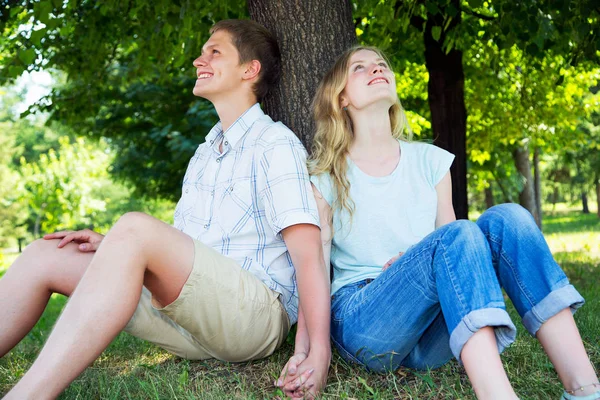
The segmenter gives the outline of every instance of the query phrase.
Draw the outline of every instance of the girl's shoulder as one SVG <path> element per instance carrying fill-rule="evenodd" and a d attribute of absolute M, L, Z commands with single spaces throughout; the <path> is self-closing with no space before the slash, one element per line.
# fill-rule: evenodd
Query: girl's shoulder
<path fill-rule="evenodd" d="M 407 156 L 412 156 L 418 159 L 424 158 L 429 159 L 433 158 L 435 159 L 451 157 L 455 157 L 451 153 L 437 146 L 432 143 L 413 141 L 409 142 L 400 141 L 401 147 Z"/>
<path fill-rule="evenodd" d="M 333 182 L 330 174 L 325 172 L 320 174 L 312 175 L 310 177 L 310 181 L 324 198 L 328 204 L 332 204 L 334 192 L 333 186 Z"/>

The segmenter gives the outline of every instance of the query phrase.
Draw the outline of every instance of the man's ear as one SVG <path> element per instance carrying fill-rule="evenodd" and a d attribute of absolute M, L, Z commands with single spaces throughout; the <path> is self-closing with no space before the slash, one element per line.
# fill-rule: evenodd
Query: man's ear
<path fill-rule="evenodd" d="M 253 60 L 247 63 L 246 64 L 246 68 L 244 72 L 243 79 L 245 80 L 249 80 L 253 79 L 259 75 L 261 69 L 261 65 L 259 61 L 257 60 Z"/>

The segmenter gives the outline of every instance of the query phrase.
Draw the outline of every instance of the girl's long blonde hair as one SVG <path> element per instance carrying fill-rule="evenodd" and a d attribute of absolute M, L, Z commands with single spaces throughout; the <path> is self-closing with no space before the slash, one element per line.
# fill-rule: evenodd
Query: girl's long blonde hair
<path fill-rule="evenodd" d="M 313 113 L 316 125 L 316 130 L 312 147 L 312 155 L 309 161 L 309 171 L 311 175 L 330 174 L 333 183 L 334 197 L 330 219 L 335 211 L 347 210 L 351 218 L 354 211 L 354 204 L 349 194 L 350 186 L 347 176 L 347 158 L 354 136 L 352 122 L 348 114 L 340 105 L 340 96 L 347 83 L 349 63 L 352 55 L 359 51 L 364 50 L 372 51 L 387 62 L 385 55 L 377 48 L 365 46 L 355 46 L 345 51 L 337 60 L 333 67 L 326 73 L 317 90 L 313 103 Z M 412 136 L 405 113 L 398 98 L 396 98 L 396 102 L 389 108 L 389 115 L 393 137 L 405 141 L 411 140 Z"/>

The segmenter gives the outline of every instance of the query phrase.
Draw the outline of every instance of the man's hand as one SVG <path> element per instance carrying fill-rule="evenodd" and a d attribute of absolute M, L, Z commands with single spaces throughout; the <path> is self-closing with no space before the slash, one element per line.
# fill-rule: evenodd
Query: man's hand
<path fill-rule="evenodd" d="M 383 272 L 384 271 L 388 268 L 398 259 L 404 254 L 403 252 L 399 252 L 398 255 L 397 255 L 386 262 L 382 268 Z"/>
<path fill-rule="evenodd" d="M 56 247 L 61 248 L 71 242 L 77 243 L 79 244 L 78 249 L 82 252 L 95 252 L 98 248 L 104 236 L 89 229 L 85 229 L 80 231 L 62 231 L 44 235 L 44 240 L 58 239 L 62 239 Z"/>
<path fill-rule="evenodd" d="M 295 376 L 299 365 L 307 358 L 307 354 L 303 352 L 295 354 L 291 357 L 283 368 L 278 379 L 275 383 L 275 386 L 282 387 L 286 381 L 290 380 L 290 377 Z"/>
<path fill-rule="evenodd" d="M 307 356 L 302 353 L 297 354 L 290 358 L 283 370 L 282 374 L 277 382 L 277 386 L 281 388 L 286 396 L 295 399 L 305 398 L 312 399 L 318 395 L 321 389 L 325 386 L 331 358 L 331 353 L 320 355 L 314 352 Z"/>

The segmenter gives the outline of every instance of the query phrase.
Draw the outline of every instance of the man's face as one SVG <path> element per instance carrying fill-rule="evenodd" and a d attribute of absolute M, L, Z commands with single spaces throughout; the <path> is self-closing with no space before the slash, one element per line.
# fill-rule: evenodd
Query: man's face
<path fill-rule="evenodd" d="M 207 99 L 212 101 L 216 100 L 220 96 L 227 96 L 239 89 L 245 69 L 246 65 L 240 65 L 238 52 L 231 40 L 231 36 L 227 31 L 219 30 L 212 34 L 208 41 L 203 45 L 201 56 L 194 60 L 193 64 L 196 69 L 197 79 L 193 90 L 193 94 Z"/>

